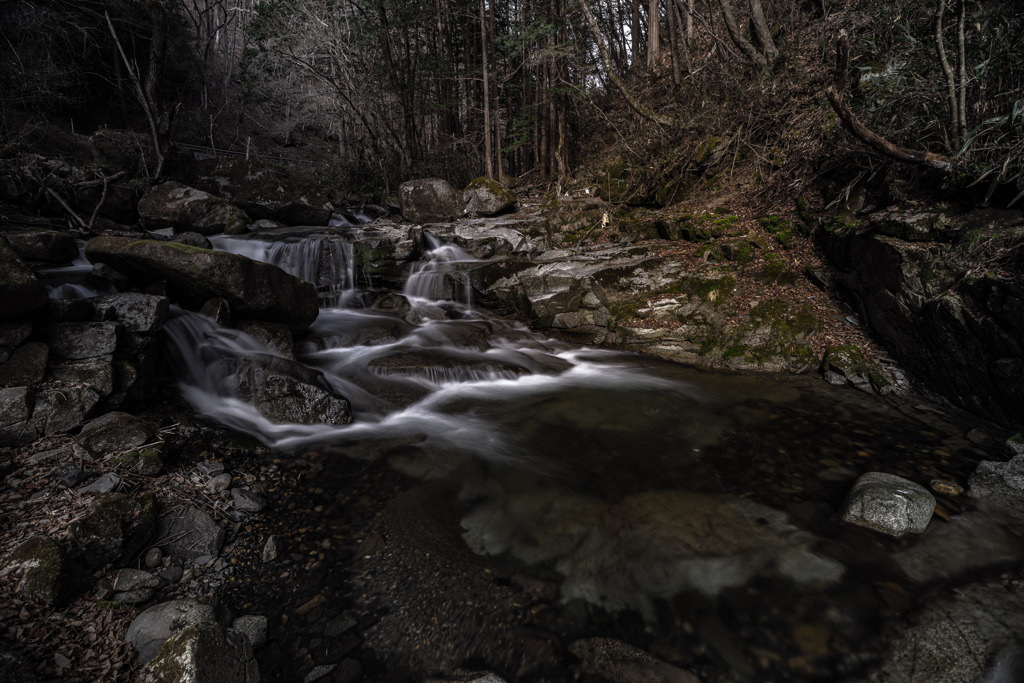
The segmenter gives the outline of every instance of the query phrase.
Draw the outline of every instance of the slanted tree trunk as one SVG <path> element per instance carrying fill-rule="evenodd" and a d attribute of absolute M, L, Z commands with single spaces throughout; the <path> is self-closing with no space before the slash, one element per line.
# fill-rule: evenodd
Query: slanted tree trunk
<path fill-rule="evenodd" d="M 935 25 L 934 29 L 937 53 L 946 84 L 949 113 L 950 130 L 954 137 L 959 137 L 960 128 L 959 113 L 959 108 L 956 90 L 955 76 L 946 54 L 943 35 L 943 21 L 946 8 L 946 0 L 940 0 L 935 16 Z"/>
<path fill-rule="evenodd" d="M 732 41 L 749 60 L 759 67 L 766 67 L 768 62 L 765 56 L 759 52 L 753 44 L 742 35 L 731 4 L 731 0 L 718 0 L 718 4 L 728 33 Z"/>
<path fill-rule="evenodd" d="M 752 32 L 758 45 L 766 58 L 767 62 L 771 63 L 778 57 L 779 53 L 773 41 L 770 30 L 762 9 L 761 0 L 749 0 L 751 19 Z"/>
<path fill-rule="evenodd" d="M 885 156 L 904 162 L 922 165 L 947 172 L 953 167 L 949 158 L 935 153 L 898 147 L 867 128 L 855 115 L 844 100 L 849 78 L 849 44 L 846 30 L 841 30 L 837 42 L 837 51 L 836 68 L 833 84 L 827 88 L 826 94 L 830 102 L 846 129 L 858 139 Z"/>

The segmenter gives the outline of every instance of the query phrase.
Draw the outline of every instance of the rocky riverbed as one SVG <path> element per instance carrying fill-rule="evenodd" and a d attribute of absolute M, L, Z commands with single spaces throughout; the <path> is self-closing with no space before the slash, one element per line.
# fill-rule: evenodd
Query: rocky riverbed
<path fill-rule="evenodd" d="M 403 188 L 401 216 L 375 206 L 316 218 L 313 207 L 235 206 L 176 183 L 160 187 L 138 205 L 146 232 L 112 231 L 79 247 L 72 235 L 23 217 L 5 223 L 0 421 L 0 483 L 3 672 L 15 680 L 179 680 L 186 668 L 223 681 L 286 680 L 970 680 L 1018 666 L 1022 460 L 1011 429 L 922 399 L 898 364 L 864 336 L 876 306 L 855 312 L 833 299 L 827 266 L 798 235 L 794 217 L 768 221 L 716 209 L 668 219 L 624 214 L 587 193 L 555 203 L 510 198 L 479 183 L 468 198 L 433 181 Z M 709 369 L 789 373 L 764 378 Z"/>

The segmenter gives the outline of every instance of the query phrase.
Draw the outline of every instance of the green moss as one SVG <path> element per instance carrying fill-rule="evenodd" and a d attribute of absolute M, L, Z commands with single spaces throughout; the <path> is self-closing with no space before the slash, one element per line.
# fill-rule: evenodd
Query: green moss
<path fill-rule="evenodd" d="M 760 279 L 771 284 L 794 284 L 798 279 L 798 274 L 788 268 L 787 264 L 784 260 L 778 259 L 768 259 L 766 256 L 766 262 L 755 275 Z"/>
<path fill-rule="evenodd" d="M 773 214 L 759 218 L 760 224 L 785 248 L 791 248 L 793 241 L 793 234 L 791 228 L 785 220 Z"/>
<path fill-rule="evenodd" d="M 464 189 L 468 191 L 480 188 L 485 188 L 494 195 L 504 201 L 515 201 L 516 198 L 513 192 L 499 183 L 485 176 L 481 176 L 471 181 Z"/>

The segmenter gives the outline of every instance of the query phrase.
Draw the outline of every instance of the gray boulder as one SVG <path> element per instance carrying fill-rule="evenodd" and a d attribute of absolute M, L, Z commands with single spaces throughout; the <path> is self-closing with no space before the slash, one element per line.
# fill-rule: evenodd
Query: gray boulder
<path fill-rule="evenodd" d="M 68 540 L 77 549 L 86 565 L 91 569 L 109 563 L 127 563 L 146 546 L 157 530 L 157 500 L 152 494 L 145 494 L 135 499 L 123 493 L 104 493 L 97 496 L 87 510 L 68 526 Z"/>
<path fill-rule="evenodd" d="M 352 419 L 350 406 L 347 400 L 333 392 L 321 373 L 296 362 L 277 356 L 256 354 L 243 358 L 223 358 L 210 367 L 209 374 L 214 382 L 238 398 L 254 405 L 260 414 L 275 421 L 308 424 L 349 424 Z"/>
<path fill-rule="evenodd" d="M 181 630 L 197 624 L 217 624 L 216 615 L 213 607 L 190 599 L 182 599 L 165 602 L 154 606 L 144 611 L 135 618 L 127 630 L 125 640 L 135 648 L 139 663 L 145 663 L 151 660 L 170 637 Z"/>
<path fill-rule="evenodd" d="M 114 389 L 114 362 L 112 356 L 108 355 L 88 359 L 54 362 L 49 369 L 51 379 L 65 383 L 82 384 L 91 388 L 102 398 L 110 395 Z"/>
<path fill-rule="evenodd" d="M 284 323 L 293 331 L 303 331 L 315 319 L 319 311 L 314 284 L 299 279 L 272 265 L 254 261 L 243 256 L 186 246 L 178 243 L 105 236 L 92 239 L 86 245 L 86 255 L 91 261 L 108 263 L 140 285 L 164 279 L 170 298 L 196 310 L 210 299 L 219 297 L 225 299 L 234 313 L 240 317 Z"/>
<path fill-rule="evenodd" d="M 0 239 L 0 320 L 21 316 L 41 308 L 47 304 L 48 296 L 45 287 L 5 240 Z"/>
<path fill-rule="evenodd" d="M 0 323 L 0 362 L 5 362 L 13 351 L 27 341 L 31 335 L 33 330 L 32 324 L 28 322 L 8 322 L 4 323 Z"/>
<path fill-rule="evenodd" d="M 219 233 L 244 234 L 249 220 L 245 213 L 225 200 L 175 181 L 169 181 L 158 186 L 142 197 L 138 205 L 139 214 L 145 226 L 151 229 L 171 227 L 177 230 L 197 232 L 206 236 Z"/>
<path fill-rule="evenodd" d="M 445 222 L 453 220 L 463 214 L 464 204 L 462 195 L 444 180 L 433 178 L 408 181 L 400 185 L 398 190 L 401 212 L 405 219 L 417 223 Z"/>
<path fill-rule="evenodd" d="M 251 645 L 245 636 L 231 630 L 225 632 L 216 624 L 198 623 L 178 631 L 165 642 L 155 657 L 144 666 L 137 679 L 138 683 L 259 683 L 259 668 L 254 658 Z"/>
<path fill-rule="evenodd" d="M 158 524 L 158 538 L 156 542 L 166 554 L 180 560 L 193 560 L 199 557 L 218 555 L 226 533 L 203 511 L 195 507 L 189 507 L 171 512 L 161 517 Z"/>
<path fill-rule="evenodd" d="M 213 249 L 212 244 L 208 237 L 197 232 L 183 232 L 175 235 L 173 241 L 190 246 L 206 249 Z"/>
<path fill-rule="evenodd" d="M 927 528 L 935 508 L 935 500 L 931 493 L 921 485 L 892 474 L 873 472 L 861 476 L 854 485 L 847 498 L 842 517 L 844 521 L 898 538 L 911 534 L 922 534 Z"/>
<path fill-rule="evenodd" d="M 60 322 L 47 325 L 43 332 L 49 346 L 50 352 L 55 358 L 73 360 L 109 355 L 116 350 L 118 338 L 118 325 L 113 322 Z"/>
<path fill-rule="evenodd" d="M 92 301 L 97 315 L 101 320 L 113 319 L 119 322 L 126 331 L 142 334 L 154 334 L 160 331 L 167 319 L 169 308 L 169 300 L 165 297 L 138 293 L 124 293 L 108 296 L 98 297 Z"/>
<path fill-rule="evenodd" d="M 498 183 L 485 177 L 481 177 L 472 181 L 464 190 L 465 214 L 473 217 L 492 216 L 514 210 L 516 206 L 516 196 L 512 191 Z"/>
<path fill-rule="evenodd" d="M 31 417 L 35 399 L 35 393 L 28 387 L 13 387 L 0 389 L 0 429 L 25 422 Z"/>
<path fill-rule="evenodd" d="M 84 449 L 93 456 L 101 456 L 119 452 L 138 447 L 148 442 L 155 433 L 151 424 L 127 413 L 119 412 L 111 412 L 94 419 L 86 425 L 75 439 L 76 446 Z"/>
<path fill-rule="evenodd" d="M 253 648 L 258 648 L 266 643 L 268 631 L 268 618 L 264 616 L 250 615 L 237 617 L 233 622 L 231 628 L 236 631 L 246 636 Z"/>
<path fill-rule="evenodd" d="M 12 445 L 21 445 L 29 443 L 42 436 L 66 432 L 80 425 L 92 412 L 99 400 L 99 396 L 92 388 L 84 386 L 57 386 L 43 385 L 34 391 L 34 402 L 29 419 L 6 425 L 0 424 L 0 442 Z"/>
<path fill-rule="evenodd" d="M 0 363 L 0 387 L 36 385 L 44 379 L 50 350 L 46 344 L 37 342 L 30 342 L 19 347 L 11 352 L 6 362 Z"/>
<path fill-rule="evenodd" d="M 36 536 L 25 541 L 0 559 L 0 578 L 14 574 L 19 580 L 14 591 L 24 599 L 34 600 L 49 606 L 60 607 L 66 604 L 88 586 L 88 577 L 81 566 L 72 561 L 56 541 L 46 536 Z"/>

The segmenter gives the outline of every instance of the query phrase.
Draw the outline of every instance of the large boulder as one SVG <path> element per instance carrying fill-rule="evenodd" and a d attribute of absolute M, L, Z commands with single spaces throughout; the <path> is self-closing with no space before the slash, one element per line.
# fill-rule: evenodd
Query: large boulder
<path fill-rule="evenodd" d="M 516 206 L 516 196 L 511 190 L 494 181 L 483 176 L 474 180 L 464 189 L 465 209 L 466 214 L 473 217 L 486 216 L 492 216 L 514 210 Z"/>
<path fill-rule="evenodd" d="M 96 390 L 86 386 L 56 386 L 45 384 L 34 390 L 17 387 L 1 390 L 5 392 L 16 391 L 12 394 L 4 393 L 4 405 L 9 406 L 0 411 L 9 418 L 13 414 L 25 415 L 20 407 L 23 403 L 30 406 L 27 418 L 5 425 L 6 419 L 0 419 L 0 442 L 9 445 L 23 445 L 43 436 L 66 432 L 78 426 L 91 415 L 100 398 Z M 17 401 L 13 406 L 5 403 L 12 398 Z M 12 407 L 18 412 L 9 412 Z M 24 389 L 24 393 L 17 392 Z"/>
<path fill-rule="evenodd" d="M 132 415 L 122 412 L 111 412 L 94 419 L 86 425 L 75 439 L 76 445 L 92 455 L 103 456 L 142 446 L 154 436 L 154 430 L 151 424 Z"/>
<path fill-rule="evenodd" d="M 239 399 L 252 404 L 265 417 L 280 422 L 310 424 L 349 424 L 352 418 L 349 402 L 333 392 L 321 373 L 289 359 L 271 355 L 255 354 L 244 358 L 224 358 L 211 367 L 209 372 L 214 381 Z"/>
<path fill-rule="evenodd" d="M 255 261 L 239 255 L 187 246 L 179 243 L 104 236 L 91 239 L 86 245 L 86 255 L 91 261 L 107 263 L 141 285 L 164 279 L 170 298 L 197 310 L 209 299 L 221 298 L 227 301 L 233 313 L 240 317 L 284 323 L 294 331 L 304 330 L 316 317 L 319 311 L 314 284 L 299 279 L 272 265 Z"/>
<path fill-rule="evenodd" d="M 331 216 L 331 211 L 328 209 L 295 202 L 262 204 L 254 202 L 240 201 L 236 204 L 249 216 L 255 220 L 270 220 L 286 226 L 326 226 Z"/>
<path fill-rule="evenodd" d="M 156 229 L 169 227 L 182 231 L 192 231 L 207 235 L 220 233 L 241 234 L 245 232 L 248 218 L 244 212 L 226 201 L 202 191 L 175 181 L 169 181 L 158 186 L 142 197 L 138 205 L 139 214 L 147 228 Z"/>
<path fill-rule="evenodd" d="M 48 296 L 45 287 L 5 240 L 0 239 L 0 320 L 18 317 L 41 308 L 47 304 Z"/>
<path fill-rule="evenodd" d="M 62 607 L 88 586 L 88 577 L 81 566 L 72 561 L 56 541 L 46 536 L 35 536 L 23 542 L 0 559 L 0 577 L 13 574 L 19 578 L 15 591 L 23 598 L 37 601 L 49 606 Z"/>
<path fill-rule="evenodd" d="M 463 195 L 442 179 L 431 178 L 408 181 L 400 185 L 398 190 L 401 212 L 405 219 L 415 223 L 445 222 L 453 220 L 463 214 L 464 208 Z"/>

